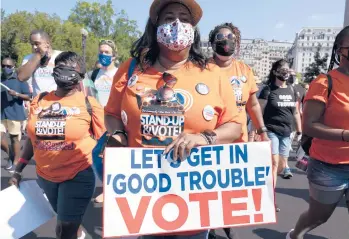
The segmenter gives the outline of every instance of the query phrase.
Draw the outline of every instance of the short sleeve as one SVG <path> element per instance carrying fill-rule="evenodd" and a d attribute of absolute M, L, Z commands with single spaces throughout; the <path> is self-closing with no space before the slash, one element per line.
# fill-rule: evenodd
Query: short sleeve
<path fill-rule="evenodd" d="M 91 105 L 92 109 L 92 126 L 94 135 L 96 139 L 99 139 L 106 130 L 105 128 L 104 121 L 104 113 L 103 108 L 94 97 L 88 97 L 88 99 Z"/>
<path fill-rule="evenodd" d="M 127 73 L 132 59 L 129 59 L 129 60 L 121 65 L 115 75 L 113 81 L 111 89 L 109 98 L 107 104 L 104 109 L 105 114 L 108 115 L 114 116 L 116 118 L 121 119 L 121 100 L 127 85 Z"/>
<path fill-rule="evenodd" d="M 229 81 L 227 81 L 224 77 L 220 76 L 220 81 L 219 79 L 220 87 L 219 85 L 220 94 L 223 104 L 224 105 L 222 110 L 219 115 L 217 124 L 217 128 L 222 125 L 230 122 L 241 123 L 239 120 L 239 116 L 234 93 Z"/>
<path fill-rule="evenodd" d="M 32 94 L 31 94 L 28 83 L 26 82 L 22 82 L 20 83 L 21 85 L 21 94 L 23 94 L 27 95 L 31 97 Z"/>
<path fill-rule="evenodd" d="M 24 57 L 21 65 L 23 66 L 24 65 L 32 58 L 32 54 L 28 55 L 27 55 Z"/>
<path fill-rule="evenodd" d="M 314 80 L 312 82 L 309 87 L 309 89 L 305 97 L 305 102 L 308 100 L 314 100 L 322 102 L 326 104 L 327 104 L 328 98 L 328 80 L 326 75 L 321 74 Z"/>
<path fill-rule="evenodd" d="M 261 91 L 259 97 L 258 97 L 259 99 L 268 100 L 268 99 L 270 92 L 270 88 L 269 86 L 265 86 Z"/>
<path fill-rule="evenodd" d="M 250 88 L 249 94 L 251 95 L 257 92 L 258 92 L 259 89 L 258 89 L 255 79 L 254 79 L 255 77 L 251 68 L 247 66 L 248 68 L 248 80 Z"/>

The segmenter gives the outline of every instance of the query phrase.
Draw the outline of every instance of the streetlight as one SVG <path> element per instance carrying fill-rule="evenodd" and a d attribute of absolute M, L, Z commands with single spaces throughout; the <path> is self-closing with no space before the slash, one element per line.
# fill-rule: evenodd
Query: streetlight
<path fill-rule="evenodd" d="M 82 28 L 80 31 L 82 36 L 82 44 L 83 60 L 83 69 L 85 73 L 86 71 L 86 40 L 88 35 L 88 31 L 86 29 Z"/>

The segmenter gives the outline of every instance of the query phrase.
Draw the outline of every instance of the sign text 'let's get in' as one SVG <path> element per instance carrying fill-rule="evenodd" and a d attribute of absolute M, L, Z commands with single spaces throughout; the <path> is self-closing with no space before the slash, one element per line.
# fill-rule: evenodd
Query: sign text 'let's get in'
<path fill-rule="evenodd" d="M 184 161 L 172 161 L 171 153 L 163 156 L 163 149 L 107 148 L 105 157 L 104 190 L 104 237 L 111 237 L 133 235 L 158 234 L 179 231 L 188 231 L 212 228 L 232 227 L 237 226 L 272 223 L 276 222 L 271 164 L 270 143 L 250 143 L 248 144 L 239 144 L 208 146 L 193 149 L 190 156 Z"/>

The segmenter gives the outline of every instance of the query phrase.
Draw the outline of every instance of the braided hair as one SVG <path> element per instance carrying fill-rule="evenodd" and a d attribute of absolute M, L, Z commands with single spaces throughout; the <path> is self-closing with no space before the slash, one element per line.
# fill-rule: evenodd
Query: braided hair
<path fill-rule="evenodd" d="M 331 58 L 329 66 L 328 71 L 331 71 L 333 68 L 335 62 L 338 66 L 340 63 L 340 58 L 337 52 L 339 50 L 344 37 L 349 36 L 349 26 L 348 26 L 344 28 L 338 33 L 338 34 L 335 39 L 335 40 L 332 51 Z"/>
<path fill-rule="evenodd" d="M 209 34 L 209 41 L 212 46 L 213 44 L 216 36 L 221 29 L 225 28 L 231 30 L 234 35 L 235 35 L 236 39 L 236 50 L 234 55 L 239 56 L 240 52 L 241 37 L 241 33 L 239 29 L 231 23 L 225 23 L 215 27 Z"/>

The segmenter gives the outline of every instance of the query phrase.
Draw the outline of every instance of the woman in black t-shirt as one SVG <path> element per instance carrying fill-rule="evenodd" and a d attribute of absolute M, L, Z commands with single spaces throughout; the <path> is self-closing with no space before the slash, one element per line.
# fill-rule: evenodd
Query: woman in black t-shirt
<path fill-rule="evenodd" d="M 290 169 L 288 166 L 287 161 L 291 147 L 291 140 L 290 136 L 292 132 L 292 126 L 295 119 L 296 125 L 297 135 L 301 136 L 301 124 L 297 94 L 292 85 L 287 85 L 287 80 L 290 75 L 289 65 L 286 60 L 282 59 L 274 63 L 270 72 L 268 84 L 262 90 L 259 96 L 260 105 L 265 114 L 263 115 L 265 124 L 268 130 L 268 137 L 270 138 L 272 145 L 273 171 L 274 181 L 274 186 L 275 186 L 278 173 L 282 174 L 284 178 L 291 178 L 292 174 Z M 280 209 L 276 208 L 278 212 Z"/>

